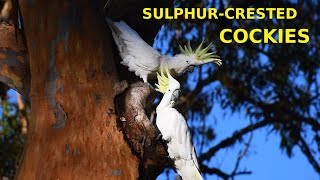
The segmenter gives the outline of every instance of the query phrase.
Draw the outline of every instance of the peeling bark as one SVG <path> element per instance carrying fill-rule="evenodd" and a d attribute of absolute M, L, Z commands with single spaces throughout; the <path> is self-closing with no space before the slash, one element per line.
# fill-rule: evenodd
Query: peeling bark
<path fill-rule="evenodd" d="M 146 115 L 145 109 L 147 104 L 152 103 L 154 99 L 154 92 L 149 86 L 142 82 L 137 83 L 133 84 L 124 92 L 116 97 L 115 102 L 118 118 L 118 126 L 123 133 L 125 138 L 128 142 L 134 154 L 138 156 L 140 160 L 139 169 L 140 169 L 139 174 L 140 179 L 155 179 L 162 171 L 163 173 L 164 168 L 172 165 L 171 161 L 166 150 L 167 148 L 165 142 L 158 138 L 159 133 L 155 127 Z"/>
<path fill-rule="evenodd" d="M 26 45 L 24 42 L 23 37 L 20 31 L 13 26 L 8 24 L 0 23 L 0 82 L 3 83 L 17 91 L 21 94 L 27 99 L 30 89 L 30 77 L 29 62 Z"/>

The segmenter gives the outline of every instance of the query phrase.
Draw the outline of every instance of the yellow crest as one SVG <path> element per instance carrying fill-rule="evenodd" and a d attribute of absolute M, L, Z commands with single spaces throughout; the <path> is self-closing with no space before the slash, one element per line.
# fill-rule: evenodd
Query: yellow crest
<path fill-rule="evenodd" d="M 158 71 L 157 74 L 158 84 L 156 84 L 156 91 L 160 92 L 164 94 L 169 86 L 169 77 L 171 76 L 169 72 L 169 69 L 167 64 L 163 65 L 165 66 L 161 66 L 160 71 L 160 75 Z M 166 72 L 167 76 L 165 75 Z M 165 70 L 165 73 L 164 72 Z"/>
<path fill-rule="evenodd" d="M 215 62 L 218 66 L 222 65 L 222 63 L 220 57 L 221 56 L 216 55 L 216 51 L 209 53 L 208 52 L 209 50 L 213 48 L 212 43 L 211 43 L 206 47 L 203 50 L 202 48 L 204 41 L 202 41 L 200 45 L 199 45 L 195 51 L 191 49 L 190 41 L 188 41 L 188 45 L 187 46 L 185 45 L 183 49 L 179 44 L 179 48 L 181 52 L 181 53 L 188 56 L 192 54 L 195 54 L 197 60 L 204 61 L 211 61 Z"/>

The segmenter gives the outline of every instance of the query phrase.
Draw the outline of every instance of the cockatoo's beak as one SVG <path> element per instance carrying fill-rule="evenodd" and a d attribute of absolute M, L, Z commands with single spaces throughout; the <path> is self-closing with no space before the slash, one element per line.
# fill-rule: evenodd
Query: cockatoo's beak
<path fill-rule="evenodd" d="M 184 73 L 189 72 L 193 72 L 195 67 L 194 65 L 191 65 L 186 68 L 185 69 L 183 72 Z"/>
<path fill-rule="evenodd" d="M 177 89 L 173 92 L 171 99 L 171 103 L 173 100 L 174 104 L 179 98 L 180 94 L 180 90 L 178 89 Z"/>
<path fill-rule="evenodd" d="M 196 66 L 188 66 L 187 71 L 189 72 L 193 72 L 195 67 Z"/>

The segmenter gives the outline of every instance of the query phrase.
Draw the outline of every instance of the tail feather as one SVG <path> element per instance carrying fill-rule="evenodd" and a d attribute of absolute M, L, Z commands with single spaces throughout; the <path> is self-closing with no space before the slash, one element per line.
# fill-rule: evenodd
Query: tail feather
<path fill-rule="evenodd" d="M 110 18 L 106 17 L 105 19 L 107 22 L 109 26 L 112 31 L 112 34 L 115 42 L 121 54 L 124 51 L 122 47 L 125 46 L 124 42 L 120 42 L 120 31 L 116 26 L 112 20 Z"/>
<path fill-rule="evenodd" d="M 132 29 L 129 25 L 122 21 L 117 22 L 110 19 L 110 18 L 107 17 L 105 18 L 110 27 L 118 36 L 123 36 L 121 37 L 128 40 L 132 39 L 131 40 L 141 39 L 142 40 L 138 33 Z"/>
<path fill-rule="evenodd" d="M 186 161 L 182 159 L 178 160 L 176 160 L 175 163 L 176 169 L 178 173 L 183 179 L 184 180 L 203 180 L 203 179 L 200 172 L 192 160 Z"/>
<path fill-rule="evenodd" d="M 120 54 L 123 60 L 124 59 L 125 59 L 128 54 L 131 54 L 128 51 L 127 46 L 124 41 L 126 40 L 121 37 L 123 33 L 121 29 L 119 27 L 118 29 L 117 23 L 119 23 L 120 22 L 115 22 L 110 19 L 111 18 L 105 17 L 105 19 L 107 22 L 109 26 L 112 31 L 112 34 L 114 41 L 116 44 L 118 48 Z M 128 64 L 128 62 L 123 62 L 126 64 Z"/>
<path fill-rule="evenodd" d="M 198 168 L 195 167 L 193 168 L 195 176 L 195 180 L 203 180 L 203 179 L 198 169 Z"/>

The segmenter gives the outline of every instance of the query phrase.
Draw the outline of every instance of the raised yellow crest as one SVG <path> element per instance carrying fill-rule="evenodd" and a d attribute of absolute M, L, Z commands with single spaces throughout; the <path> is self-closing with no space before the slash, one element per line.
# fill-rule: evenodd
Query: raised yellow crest
<path fill-rule="evenodd" d="M 189 56 L 193 54 L 195 54 L 197 60 L 204 61 L 212 61 L 218 65 L 222 65 L 222 61 L 220 58 L 220 56 L 216 55 L 216 51 L 209 53 L 208 52 L 209 50 L 213 48 L 212 43 L 211 43 L 206 47 L 203 50 L 202 48 L 204 41 L 202 41 L 200 45 L 199 45 L 195 51 L 191 48 L 190 41 L 188 41 L 188 45 L 185 45 L 183 49 L 179 44 L 179 48 L 182 54 Z"/>
<path fill-rule="evenodd" d="M 166 64 L 162 66 L 161 65 L 160 71 L 160 75 L 158 71 L 157 74 L 158 84 L 156 84 L 156 91 L 160 92 L 164 94 L 169 86 L 169 77 L 171 76 L 169 70 L 168 65 Z M 166 72 L 167 76 L 165 75 Z M 165 73 L 164 72 L 165 70 Z"/>

